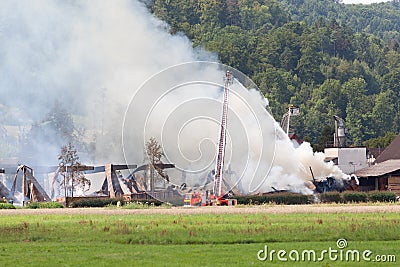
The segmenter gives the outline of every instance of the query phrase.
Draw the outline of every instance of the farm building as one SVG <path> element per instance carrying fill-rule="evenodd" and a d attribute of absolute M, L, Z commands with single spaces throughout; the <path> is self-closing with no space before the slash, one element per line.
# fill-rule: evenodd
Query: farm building
<path fill-rule="evenodd" d="M 341 169 L 344 173 L 349 174 L 355 173 L 357 171 L 363 169 L 367 166 L 367 159 L 366 157 L 367 153 L 365 147 L 335 147 L 331 148 L 326 148 L 324 151 L 325 157 L 325 161 L 327 162 L 331 161 Z"/>
<path fill-rule="evenodd" d="M 400 135 L 398 135 L 393 141 L 376 159 L 373 165 L 362 169 L 355 172 L 355 175 L 359 178 L 361 191 L 377 190 L 386 191 L 386 190 L 395 192 L 396 194 L 400 194 Z"/>

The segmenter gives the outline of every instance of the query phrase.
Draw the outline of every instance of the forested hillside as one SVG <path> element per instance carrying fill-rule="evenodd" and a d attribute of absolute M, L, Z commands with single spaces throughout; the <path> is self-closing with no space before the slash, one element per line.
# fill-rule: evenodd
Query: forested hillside
<path fill-rule="evenodd" d="M 344 5 L 331 0 L 306 1 L 244 0 L 156 0 L 145 2 L 156 16 L 169 23 L 171 33 L 184 32 L 193 42 L 193 46 L 202 46 L 210 51 L 217 52 L 221 62 L 234 67 L 251 77 L 268 99 L 275 118 L 279 121 L 290 103 L 300 107 L 302 114 L 291 121 L 291 128 L 300 136 L 312 142 L 318 150 L 322 149 L 333 134 L 333 115 L 337 115 L 345 119 L 349 134 L 349 144 L 360 145 L 371 138 L 382 137 L 388 132 L 398 132 L 400 124 L 399 102 L 400 96 L 400 47 L 397 38 L 388 39 L 384 41 L 376 35 L 350 27 L 348 23 L 341 23 L 340 15 L 336 21 L 333 15 L 320 14 L 316 6 L 335 7 L 339 10 L 344 9 Z M 375 5 L 362 7 L 361 13 L 354 13 L 354 19 L 366 18 L 362 12 L 377 12 L 379 8 Z M 389 4 L 398 7 L 391 10 L 393 16 L 400 17 L 397 1 Z M 351 6 L 346 16 L 353 17 L 351 11 L 357 7 Z M 296 8 L 292 16 L 287 10 Z M 315 4 L 314 8 L 308 10 L 307 5 Z M 302 4 L 297 8 L 295 1 Z M 393 27 L 390 22 L 387 27 Z M 296 21 L 303 19 L 307 21 Z"/>
<path fill-rule="evenodd" d="M 339 0 L 332 0 L 328 1 L 324 0 L 282 0 L 281 2 L 286 6 L 286 10 L 290 13 L 293 20 L 298 21 L 305 21 L 308 25 L 312 25 L 317 22 L 322 17 L 328 20 L 336 19 L 341 24 L 345 24 L 357 32 L 364 32 L 373 34 L 387 41 L 394 39 L 398 41 L 400 40 L 400 21 L 399 17 L 400 9 L 400 0 L 394 0 L 383 3 L 367 5 L 350 5 L 338 4 Z"/>

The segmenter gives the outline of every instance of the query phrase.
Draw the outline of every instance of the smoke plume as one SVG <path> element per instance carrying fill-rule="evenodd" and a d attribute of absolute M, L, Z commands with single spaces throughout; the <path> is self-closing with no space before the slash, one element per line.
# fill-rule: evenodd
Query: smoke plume
<path fill-rule="evenodd" d="M 215 54 L 193 50 L 189 39 L 182 35 L 170 35 L 166 24 L 152 16 L 139 1 L 63 1 L 39 0 L 27 2 L 18 0 L 0 2 L 0 106 L 8 118 L 3 119 L 4 123 L 28 126 L 43 120 L 56 100 L 71 113 L 75 124 L 86 129 L 81 141 L 96 143 L 92 154 L 85 157 L 86 163 L 96 164 L 117 163 L 140 164 L 144 158 L 144 142 L 154 135 L 163 146 L 166 160 L 176 164 L 177 168 L 171 175 L 174 183 L 188 182 L 193 185 L 205 183 L 209 172 L 214 168 L 222 99 L 224 70 L 211 64 L 200 64 L 159 72 L 165 68 L 181 63 L 201 60 L 216 61 Z M 295 150 L 270 114 L 266 112 L 264 98 L 244 79 L 239 79 L 232 87 L 227 148 L 225 168 L 229 169 L 235 183 L 245 194 L 271 190 L 272 186 L 299 191 L 304 189 L 302 183 L 312 177 L 307 171 L 308 166 L 312 166 L 316 176 L 341 175 L 337 168 L 324 164 L 322 155 L 315 155 L 307 142 Z M 44 151 L 53 151 L 34 156 L 42 163 L 57 164 L 57 152 L 61 148 L 42 139 L 35 140 Z M 12 115 L 7 110 L 16 110 Z"/>
<path fill-rule="evenodd" d="M 28 2 L 22 1 L 1 1 L 0 6 L 0 35 L 2 40 L 0 44 L 0 87 L 1 95 L 0 104 L 6 109 L 17 108 L 21 114 L 16 119 L 20 125 L 29 125 L 43 120 L 56 100 L 73 115 L 75 123 L 87 130 L 88 139 L 96 138 L 97 144 L 95 161 L 111 160 L 119 162 L 123 159 L 120 145 L 121 135 L 122 115 L 132 94 L 144 80 L 161 69 L 177 63 L 199 59 L 202 55 L 193 51 L 190 41 L 185 36 L 171 36 L 167 31 L 167 25 L 151 16 L 143 5 L 136 1 L 65 1 L 37 0 Z M 53 163 L 57 160 L 57 155 L 40 155 L 44 161 Z M 44 142 L 40 146 L 52 146 L 52 144 Z M 59 151 L 59 147 L 46 151 Z M 213 58 L 211 54 L 205 54 L 209 58 Z"/>

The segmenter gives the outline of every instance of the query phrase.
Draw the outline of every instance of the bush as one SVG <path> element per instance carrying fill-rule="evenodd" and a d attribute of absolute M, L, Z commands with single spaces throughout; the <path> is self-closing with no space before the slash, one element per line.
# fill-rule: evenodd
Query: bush
<path fill-rule="evenodd" d="M 347 193 L 343 193 L 343 200 L 348 203 L 349 202 L 367 202 L 368 198 L 367 194 L 363 192 L 353 192 L 349 193 L 345 192 Z"/>
<path fill-rule="evenodd" d="M 342 202 L 341 194 L 338 192 L 327 192 L 319 195 L 320 201 L 323 203 L 338 203 Z"/>
<path fill-rule="evenodd" d="M 0 209 L 16 209 L 12 204 L 6 203 L 0 203 Z"/>
<path fill-rule="evenodd" d="M 61 203 L 57 202 L 32 202 L 26 206 L 26 208 L 31 209 L 38 209 L 55 208 L 64 208 L 64 207 Z"/>
<path fill-rule="evenodd" d="M 120 201 L 121 205 L 124 205 L 124 201 L 122 198 L 114 199 L 106 198 L 108 199 L 94 198 L 89 198 L 87 199 L 81 199 L 74 201 L 73 202 L 69 204 L 69 207 L 75 208 L 86 207 L 105 207 L 111 205 L 117 205 L 117 202 Z"/>
<path fill-rule="evenodd" d="M 309 200 L 307 195 L 298 194 L 292 193 L 271 193 L 273 194 L 269 194 L 258 196 L 240 196 L 235 198 L 238 200 L 238 204 L 247 204 L 245 205 L 252 204 L 265 204 L 269 203 L 284 204 L 290 205 L 291 204 L 305 204 L 309 203 Z"/>
<path fill-rule="evenodd" d="M 377 191 L 373 192 L 370 192 L 368 195 L 370 201 L 379 202 L 389 202 L 393 201 L 393 203 L 396 199 L 396 194 L 392 192 L 384 191 Z"/>

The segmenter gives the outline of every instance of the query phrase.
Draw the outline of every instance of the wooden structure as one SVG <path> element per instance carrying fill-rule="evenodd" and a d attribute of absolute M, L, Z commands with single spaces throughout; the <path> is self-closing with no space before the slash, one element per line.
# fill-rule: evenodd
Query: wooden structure
<path fill-rule="evenodd" d="M 19 165 L 15 174 L 11 191 L 11 195 L 14 196 L 19 172 L 22 171 L 22 192 L 24 200 L 28 199 L 33 202 L 40 202 L 51 201 L 50 197 L 49 197 L 45 191 L 34 177 L 33 173 L 33 169 L 25 165 Z"/>
<path fill-rule="evenodd" d="M 378 191 L 392 191 L 396 193 L 396 194 L 400 194 L 400 159 L 391 159 L 371 166 L 358 171 L 354 174 L 359 178 L 360 183 L 359 187 L 361 191 L 380 190 Z"/>
<path fill-rule="evenodd" d="M 125 165 L 109 164 L 104 165 L 104 171 L 106 174 L 106 178 L 103 184 L 101 191 L 106 194 L 108 194 L 110 198 L 115 198 L 138 193 L 143 193 L 136 185 L 133 174 L 140 171 L 145 171 L 149 168 L 148 164 L 137 167 L 137 165 Z M 161 163 L 154 166 L 157 173 L 167 181 L 169 181 L 168 175 L 164 174 L 162 170 L 169 168 L 175 168 L 174 164 L 163 164 Z M 132 170 L 130 174 L 127 179 L 123 179 L 120 170 Z M 124 186 L 126 190 L 122 190 Z"/>
<path fill-rule="evenodd" d="M 9 190 L 0 180 L 0 198 L 6 198 L 8 200 L 11 198 L 13 198 L 10 191 Z"/>
<path fill-rule="evenodd" d="M 105 165 L 105 169 L 106 177 L 105 184 L 103 184 L 103 191 L 108 191 L 110 199 L 111 198 L 122 197 L 124 194 L 120 184 L 117 171 L 129 169 L 134 169 L 138 166 L 136 165 L 123 165 L 107 164 Z"/>

